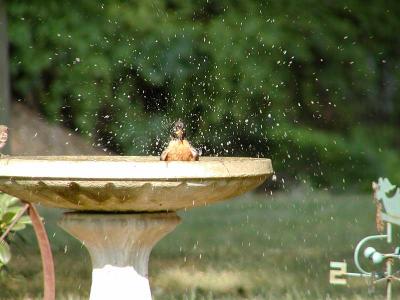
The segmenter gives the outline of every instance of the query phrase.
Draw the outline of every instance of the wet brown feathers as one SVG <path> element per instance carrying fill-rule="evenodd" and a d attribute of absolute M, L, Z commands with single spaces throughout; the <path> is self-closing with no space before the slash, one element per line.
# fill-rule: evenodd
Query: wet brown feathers
<path fill-rule="evenodd" d="M 199 158 L 199 152 L 193 147 L 191 145 L 185 138 L 186 134 L 184 124 L 180 121 L 176 121 L 172 129 L 171 136 L 171 140 L 167 148 L 163 151 L 161 155 L 160 160 L 165 161 L 197 161 Z"/>

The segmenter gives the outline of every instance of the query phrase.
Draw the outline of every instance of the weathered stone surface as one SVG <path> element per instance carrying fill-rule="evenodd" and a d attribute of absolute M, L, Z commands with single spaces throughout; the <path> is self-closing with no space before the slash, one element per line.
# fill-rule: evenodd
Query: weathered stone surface
<path fill-rule="evenodd" d="M 271 160 L 258 158 L 204 157 L 196 162 L 183 162 L 177 161 L 169 162 L 159 161 L 159 157 L 99 156 L 50 156 L 22 157 L 6 157 L 0 159 L 0 190 L 30 202 L 41 203 L 48 206 L 78 210 L 101 211 L 172 211 L 200 206 L 219 201 L 241 194 L 259 185 L 273 174 Z"/>

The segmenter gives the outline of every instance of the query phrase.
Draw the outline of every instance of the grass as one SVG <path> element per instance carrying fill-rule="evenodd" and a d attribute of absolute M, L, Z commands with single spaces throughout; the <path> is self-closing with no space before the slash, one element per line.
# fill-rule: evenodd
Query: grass
<path fill-rule="evenodd" d="M 302 187 L 285 193 L 267 194 L 248 194 L 235 200 L 179 213 L 184 221 L 176 230 L 161 241 L 154 249 L 150 261 L 150 279 L 154 299 L 288 299 L 384 299 L 384 284 L 377 287 L 374 295 L 368 295 L 368 284 L 362 279 L 352 279 L 350 286 L 331 286 L 328 281 L 329 271 L 329 261 L 346 259 L 349 263 L 349 269 L 355 271 L 352 259 L 354 246 L 362 237 L 376 233 L 374 221 L 375 217 L 374 206 L 370 195 L 331 194 Z M 83 247 L 57 227 L 56 221 L 61 213 L 43 208 L 44 214 L 55 257 L 57 285 L 57 299 L 88 299 L 91 272 L 89 256 Z M 16 238 L 13 248 L 15 254 L 6 273 L 0 276 L 0 299 L 40 299 L 42 291 L 41 262 L 32 232 L 27 230 L 21 238 Z M 400 289 L 395 285 L 394 294 L 399 293 Z M 384 243 L 376 247 L 384 249 Z"/>

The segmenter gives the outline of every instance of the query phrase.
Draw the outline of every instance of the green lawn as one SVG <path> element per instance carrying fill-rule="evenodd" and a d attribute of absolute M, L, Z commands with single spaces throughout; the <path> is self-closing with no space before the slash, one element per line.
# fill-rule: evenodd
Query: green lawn
<path fill-rule="evenodd" d="M 329 261 L 346 259 L 349 263 L 349 269 L 355 271 L 351 259 L 355 243 L 364 236 L 376 233 L 374 221 L 374 205 L 370 195 L 332 194 L 303 187 L 287 192 L 280 192 L 272 195 L 250 194 L 232 201 L 179 213 L 183 220 L 181 225 L 155 247 L 150 260 L 150 277 L 154 299 L 342 299 L 384 299 L 384 285 L 378 286 L 374 295 L 368 295 L 367 283 L 362 279 L 353 279 L 350 287 L 330 286 L 328 282 L 329 270 Z M 56 221 L 60 214 L 47 209 L 42 209 L 54 251 L 57 276 L 57 299 L 87 299 L 90 286 L 90 260 L 85 248 L 57 228 Z M 41 298 L 41 264 L 36 244 L 31 231 L 27 230 L 23 235 L 24 241 L 17 237 L 14 244 L 15 254 L 7 272 L 2 274 L 0 281 L 0 299 Z M 396 285 L 394 292 L 400 294 L 400 290 Z M 384 242 L 380 249 L 385 248 Z"/>

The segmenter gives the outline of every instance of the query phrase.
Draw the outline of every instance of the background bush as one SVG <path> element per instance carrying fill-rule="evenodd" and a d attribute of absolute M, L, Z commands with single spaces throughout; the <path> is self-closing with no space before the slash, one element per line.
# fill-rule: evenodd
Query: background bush
<path fill-rule="evenodd" d="M 398 129 L 400 123 L 399 74 L 399 52 L 400 4 L 396 1 L 375 1 L 365 5 L 364 1 L 294 1 L 222 1 L 139 0 L 135 1 L 8 1 L 13 98 L 40 110 L 49 120 L 60 123 L 80 133 L 91 137 L 93 143 L 122 154 L 158 154 L 168 138 L 168 129 L 172 121 L 181 118 L 189 124 L 190 138 L 207 155 L 239 155 L 271 157 L 276 171 L 282 176 L 311 182 L 317 186 L 344 188 L 350 185 L 370 187 L 370 181 L 378 176 L 387 176 L 400 183 L 398 148 L 400 144 Z"/>

